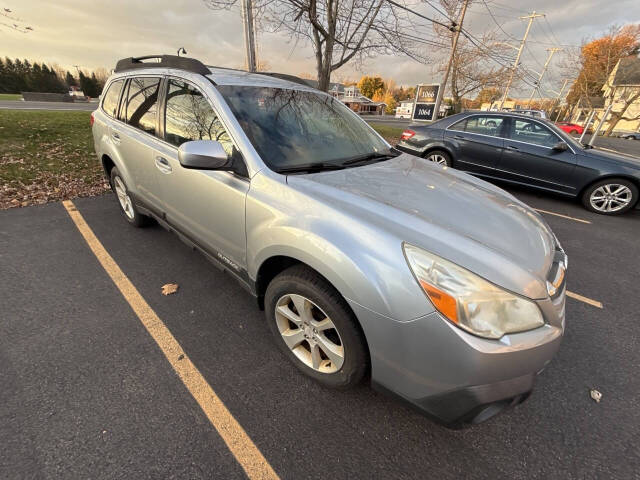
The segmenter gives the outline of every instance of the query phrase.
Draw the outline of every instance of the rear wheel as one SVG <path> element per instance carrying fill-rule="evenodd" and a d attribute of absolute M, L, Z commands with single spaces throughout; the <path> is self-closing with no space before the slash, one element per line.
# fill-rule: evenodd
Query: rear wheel
<path fill-rule="evenodd" d="M 441 150 L 434 150 L 429 152 L 425 155 L 425 159 L 441 165 L 451 167 L 452 164 L 450 155 L 446 152 Z"/>
<path fill-rule="evenodd" d="M 571 135 L 575 135 L 578 134 L 578 131 L 574 129 L 569 132 Z"/>
<path fill-rule="evenodd" d="M 148 225 L 152 219 L 139 213 L 130 195 L 126 185 L 116 166 L 111 169 L 110 179 L 111 187 L 116 195 L 121 211 L 127 221 L 132 225 L 136 227 L 142 227 Z"/>
<path fill-rule="evenodd" d="M 582 196 L 582 204 L 589 210 L 597 213 L 609 215 L 615 215 L 624 213 L 632 208 L 638 202 L 638 188 L 631 182 L 624 179 L 612 178 L 600 181 L 595 183 L 586 189 Z"/>
<path fill-rule="evenodd" d="M 368 354 L 363 335 L 345 300 L 327 281 L 314 271 L 302 265 L 298 265 L 289 268 L 278 275 L 270 282 L 265 294 L 265 313 L 267 321 L 277 344 L 283 352 L 298 369 L 325 386 L 335 388 L 348 388 L 360 382 L 368 368 Z"/>

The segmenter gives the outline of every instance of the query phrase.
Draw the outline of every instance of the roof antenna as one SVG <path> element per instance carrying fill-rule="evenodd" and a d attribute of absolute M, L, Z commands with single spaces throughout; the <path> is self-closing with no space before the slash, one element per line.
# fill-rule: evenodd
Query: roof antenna
<path fill-rule="evenodd" d="M 180 47 L 177 51 L 177 56 L 180 56 L 181 53 L 186 55 L 187 53 L 187 51 L 183 48 L 185 47 Z"/>

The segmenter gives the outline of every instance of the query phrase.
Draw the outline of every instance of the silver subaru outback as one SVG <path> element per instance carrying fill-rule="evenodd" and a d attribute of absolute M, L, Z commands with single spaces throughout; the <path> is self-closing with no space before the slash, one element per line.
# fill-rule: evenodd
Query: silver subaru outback
<path fill-rule="evenodd" d="M 351 387 L 367 376 L 375 387 L 392 393 L 445 423 L 479 422 L 528 397 L 536 378 L 557 351 L 564 331 L 566 255 L 551 230 L 536 212 L 499 188 L 471 176 L 395 150 L 343 103 L 294 77 L 280 74 L 257 74 L 206 66 L 194 59 L 166 56 L 121 59 L 92 118 L 96 152 L 114 191 L 125 219 L 136 227 L 155 219 L 244 285 L 263 308 L 275 342 L 300 371 L 329 387 Z"/>

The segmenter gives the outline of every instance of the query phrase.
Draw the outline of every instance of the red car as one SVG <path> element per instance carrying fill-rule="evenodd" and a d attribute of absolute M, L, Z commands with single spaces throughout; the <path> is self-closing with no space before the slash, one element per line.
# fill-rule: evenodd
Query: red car
<path fill-rule="evenodd" d="M 567 122 L 556 122 L 556 124 L 559 128 L 568 133 L 572 135 L 576 135 L 577 134 L 581 135 L 583 132 L 584 128 L 583 126 Z"/>

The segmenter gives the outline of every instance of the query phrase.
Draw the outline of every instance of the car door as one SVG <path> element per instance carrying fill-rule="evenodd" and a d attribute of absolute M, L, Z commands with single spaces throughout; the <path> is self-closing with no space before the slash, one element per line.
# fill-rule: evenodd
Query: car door
<path fill-rule="evenodd" d="M 115 122 L 111 128 L 111 138 L 114 143 L 133 178 L 133 185 L 128 185 L 129 190 L 133 192 L 137 202 L 141 202 L 152 208 L 159 206 L 161 202 L 157 171 L 154 165 L 154 149 L 158 127 L 158 100 L 161 78 L 143 76 L 130 78 L 125 87 L 118 117 L 121 122 Z"/>
<path fill-rule="evenodd" d="M 238 271 L 246 267 L 245 202 L 250 183 L 249 179 L 229 171 L 215 171 L 188 169 L 181 166 L 178 157 L 178 147 L 185 142 L 195 140 L 211 140 L 220 142 L 229 155 L 241 155 L 220 119 L 207 98 L 197 87 L 186 81 L 168 77 L 165 82 L 164 95 L 163 142 L 159 143 L 154 153 L 154 160 L 162 188 L 166 220 L 177 228 L 186 236 L 219 260 Z"/>
<path fill-rule="evenodd" d="M 470 172 L 492 176 L 496 164 L 502 153 L 504 141 L 501 134 L 505 122 L 503 116 L 495 115 L 471 115 L 448 127 L 445 131 L 445 139 L 453 146 L 454 154 L 454 163 L 456 168 Z"/>
<path fill-rule="evenodd" d="M 575 194 L 576 189 L 572 180 L 577 161 L 577 156 L 570 147 L 565 150 L 557 150 L 552 147 L 563 141 L 555 132 L 539 121 L 513 117 L 509 119 L 505 144 L 504 152 L 498 164 L 500 176 L 504 179 L 564 193 Z"/>

